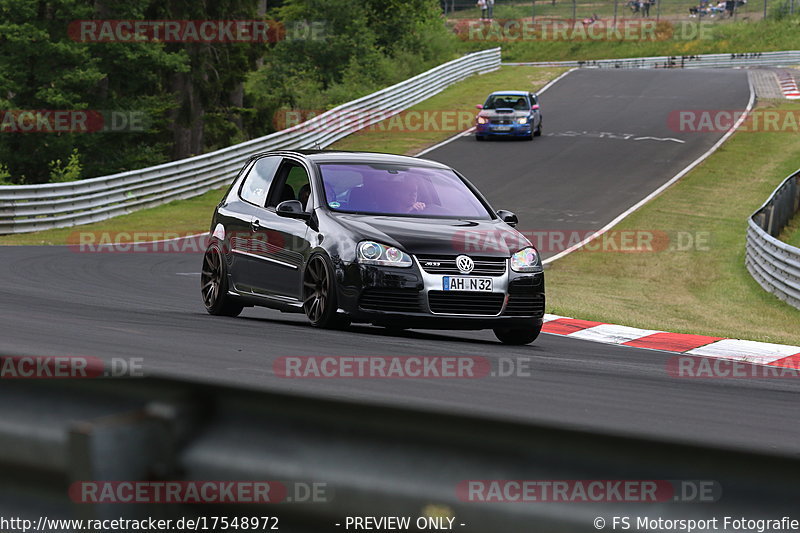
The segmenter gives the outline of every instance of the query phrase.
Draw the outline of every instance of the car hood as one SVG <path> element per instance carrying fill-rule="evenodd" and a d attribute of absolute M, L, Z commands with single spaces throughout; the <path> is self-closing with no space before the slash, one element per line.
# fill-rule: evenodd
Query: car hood
<path fill-rule="evenodd" d="M 488 117 L 486 118 L 505 117 L 514 118 L 525 117 L 529 116 L 531 110 L 517 110 L 510 108 L 500 108 L 498 109 L 484 109 L 479 112 L 479 116 Z"/>
<path fill-rule="evenodd" d="M 508 257 L 513 253 L 531 244 L 523 235 L 500 220 L 443 219 L 346 214 L 336 214 L 335 218 L 352 231 L 358 233 L 359 240 L 372 240 L 385 244 L 398 247 L 411 254 L 424 255 L 444 255 L 449 256 L 462 254 L 497 257 Z"/>

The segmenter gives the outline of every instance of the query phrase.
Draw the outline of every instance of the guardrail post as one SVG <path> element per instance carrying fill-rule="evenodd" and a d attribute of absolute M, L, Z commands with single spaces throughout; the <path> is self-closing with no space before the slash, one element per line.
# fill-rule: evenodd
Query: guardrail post
<path fill-rule="evenodd" d="M 178 442 L 171 418 L 177 418 L 178 409 L 160 404 L 154 408 L 150 406 L 145 409 L 74 423 L 68 434 L 68 442 L 70 497 L 75 505 L 76 516 L 86 519 L 107 519 L 119 517 L 119 504 L 102 503 L 102 493 L 93 482 L 112 481 L 141 481 L 165 479 L 176 474 Z M 151 506 L 125 505 L 126 510 L 134 511 L 126 516 L 147 517 L 164 511 L 164 506 Z M 101 503 L 93 503 L 98 496 Z"/>

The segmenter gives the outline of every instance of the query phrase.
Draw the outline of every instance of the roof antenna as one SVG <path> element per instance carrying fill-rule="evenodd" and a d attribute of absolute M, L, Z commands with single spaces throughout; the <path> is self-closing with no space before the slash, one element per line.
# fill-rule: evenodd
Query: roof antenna
<path fill-rule="evenodd" d="M 315 140 L 314 143 L 314 148 L 317 150 L 322 150 L 322 148 L 318 140 Z"/>

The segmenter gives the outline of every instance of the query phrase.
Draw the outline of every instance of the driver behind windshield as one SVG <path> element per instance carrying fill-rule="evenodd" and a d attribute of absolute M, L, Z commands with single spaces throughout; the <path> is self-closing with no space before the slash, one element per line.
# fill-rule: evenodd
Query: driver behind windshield
<path fill-rule="evenodd" d="M 419 184 L 417 179 L 412 177 L 405 177 L 395 183 L 392 189 L 392 209 L 399 213 L 417 213 L 422 211 L 427 207 L 424 202 L 419 201 Z"/>

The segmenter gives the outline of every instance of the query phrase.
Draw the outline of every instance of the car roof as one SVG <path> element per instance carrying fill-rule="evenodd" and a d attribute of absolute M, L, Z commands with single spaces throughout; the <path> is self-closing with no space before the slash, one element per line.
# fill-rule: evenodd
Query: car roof
<path fill-rule="evenodd" d="M 521 96 L 525 96 L 529 94 L 527 91 L 495 91 L 490 94 L 490 96 L 498 94 L 503 94 Z"/>
<path fill-rule="evenodd" d="M 301 156 L 316 163 L 394 163 L 404 165 L 423 166 L 446 169 L 451 168 L 444 164 L 434 161 L 407 156 L 375 152 L 366 152 L 331 150 L 278 150 L 256 154 L 256 156 L 275 155 L 290 155 Z"/>

